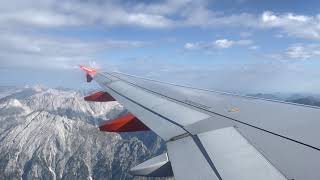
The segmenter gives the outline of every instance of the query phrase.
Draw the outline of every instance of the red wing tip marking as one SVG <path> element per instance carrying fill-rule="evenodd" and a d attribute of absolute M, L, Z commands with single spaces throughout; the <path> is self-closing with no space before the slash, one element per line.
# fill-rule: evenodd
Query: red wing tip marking
<path fill-rule="evenodd" d="M 96 69 L 82 65 L 79 65 L 81 69 L 85 71 L 87 73 L 91 75 L 93 75 L 98 71 Z"/>
<path fill-rule="evenodd" d="M 133 115 L 130 113 L 127 114 L 120 117 L 106 122 L 100 126 L 99 127 L 100 131 L 115 132 L 126 132 L 145 131 L 150 129 L 146 126 L 138 119 Z"/>

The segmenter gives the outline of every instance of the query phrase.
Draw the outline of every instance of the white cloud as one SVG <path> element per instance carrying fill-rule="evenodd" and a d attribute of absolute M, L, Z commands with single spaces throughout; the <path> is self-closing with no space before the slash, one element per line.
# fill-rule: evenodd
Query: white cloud
<path fill-rule="evenodd" d="M 197 42 L 193 43 L 189 42 L 184 45 L 184 48 L 187 50 L 198 50 L 203 49 L 201 50 L 219 49 L 225 49 L 230 48 L 234 46 L 248 46 L 253 44 L 253 41 L 248 39 L 236 40 L 220 39 L 218 39 L 212 42 Z"/>
<path fill-rule="evenodd" d="M 299 22 L 306 22 L 310 20 L 310 17 L 309 17 L 302 15 L 295 15 L 291 13 L 290 12 L 287 16 L 288 19 L 291 20 Z"/>
<path fill-rule="evenodd" d="M 311 57 L 312 57 L 313 53 L 314 52 L 307 50 L 305 47 L 298 45 L 294 46 L 289 47 L 285 53 L 287 57 L 294 59 L 307 59 Z"/>
<path fill-rule="evenodd" d="M 1 13 L 0 20 L 1 23 L 5 23 L 8 25 L 22 26 L 25 25 L 30 26 L 49 27 L 70 26 L 79 25 L 84 23 L 79 19 L 71 15 L 61 14 L 54 12 L 37 10 L 33 10 L 29 9 L 31 10 L 19 11 L 8 12 L 6 13 Z"/>
<path fill-rule="evenodd" d="M 184 48 L 190 50 L 194 50 L 199 48 L 199 45 L 195 43 L 186 43 L 184 46 Z"/>
<path fill-rule="evenodd" d="M 320 57 L 320 46 L 315 44 L 303 45 L 305 44 L 292 44 L 294 45 L 290 45 L 284 52 L 270 55 L 271 58 L 282 60 L 307 60 L 316 57 Z"/>
<path fill-rule="evenodd" d="M 216 40 L 214 43 L 217 48 L 228 48 L 232 46 L 235 42 L 231 40 L 223 39 L 218 39 L 220 40 Z"/>
<path fill-rule="evenodd" d="M 130 25 L 131 23 L 134 24 L 139 25 L 147 27 L 154 27 L 156 28 L 167 27 L 171 26 L 172 23 L 171 20 L 168 19 L 160 15 L 141 14 L 140 14 L 131 14 L 127 16 L 127 21 Z"/>
<path fill-rule="evenodd" d="M 270 11 L 267 11 L 262 13 L 261 20 L 261 27 L 264 28 L 277 28 L 281 30 L 283 32 L 290 36 L 305 38 L 310 39 L 320 39 L 320 20 L 319 15 L 315 16 L 298 15 L 291 13 L 280 14 L 276 14 Z"/>
<path fill-rule="evenodd" d="M 279 20 L 278 17 L 273 14 L 273 12 L 267 11 L 265 12 L 263 12 L 262 17 L 262 22 L 267 23 L 274 23 L 278 21 Z"/>

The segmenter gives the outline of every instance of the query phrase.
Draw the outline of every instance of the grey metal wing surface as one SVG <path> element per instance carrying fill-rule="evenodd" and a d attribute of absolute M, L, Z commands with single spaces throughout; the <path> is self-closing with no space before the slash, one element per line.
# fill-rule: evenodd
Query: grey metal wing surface
<path fill-rule="evenodd" d="M 175 179 L 269 179 L 320 180 L 320 130 L 320 109 L 314 107 L 263 99 L 183 86 L 153 80 L 116 72 L 97 72 L 93 77 L 99 85 L 166 142 L 167 150 L 167 155 L 157 159 L 169 159 Z M 135 171 L 140 173 L 145 169 L 136 168 Z M 138 167 L 144 167 L 147 162 Z"/>

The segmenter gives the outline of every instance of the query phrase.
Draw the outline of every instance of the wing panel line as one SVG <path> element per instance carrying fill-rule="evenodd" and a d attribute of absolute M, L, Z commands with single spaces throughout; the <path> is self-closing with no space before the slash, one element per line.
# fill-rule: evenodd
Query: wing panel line
<path fill-rule="evenodd" d="M 218 171 L 214 164 L 209 156 L 209 155 L 202 143 L 197 135 L 191 135 L 191 136 L 193 140 L 200 150 L 205 158 L 208 162 L 209 164 L 212 168 L 219 180 L 222 180 L 221 176 Z"/>

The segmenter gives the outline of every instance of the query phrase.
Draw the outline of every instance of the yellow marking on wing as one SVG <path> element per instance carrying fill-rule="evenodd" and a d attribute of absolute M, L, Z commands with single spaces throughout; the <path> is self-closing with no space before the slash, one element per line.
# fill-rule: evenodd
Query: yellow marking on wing
<path fill-rule="evenodd" d="M 229 112 L 240 112 L 240 108 L 234 107 L 230 109 L 229 108 Z"/>

